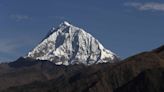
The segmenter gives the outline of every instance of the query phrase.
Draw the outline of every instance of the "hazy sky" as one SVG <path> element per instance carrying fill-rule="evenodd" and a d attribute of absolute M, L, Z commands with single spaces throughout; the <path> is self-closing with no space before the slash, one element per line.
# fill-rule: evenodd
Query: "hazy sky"
<path fill-rule="evenodd" d="M 53 27 L 57 27 L 62 21 L 66 20 L 79 27 L 83 28 L 90 33 L 102 43 L 104 47 L 116 53 L 121 57 L 124 58 L 142 51 L 150 50 L 164 44 L 164 0 L 0 0 L 0 61 L 5 61 L 14 60 L 21 56 L 25 55 L 42 40 L 49 30 Z"/>

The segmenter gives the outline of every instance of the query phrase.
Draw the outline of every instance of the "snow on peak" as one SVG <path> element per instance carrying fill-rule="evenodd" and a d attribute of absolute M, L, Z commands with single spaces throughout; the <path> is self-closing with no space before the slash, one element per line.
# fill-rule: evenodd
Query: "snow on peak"
<path fill-rule="evenodd" d="M 54 27 L 52 30 L 39 45 L 36 46 L 32 51 L 28 53 L 27 57 L 35 59 L 44 60 L 48 60 L 55 63 L 55 64 L 60 65 L 81 64 L 89 65 L 93 64 L 102 63 L 110 62 L 108 63 L 113 63 L 117 61 L 118 60 L 116 55 L 112 52 L 109 50 L 105 49 L 101 43 L 91 35 L 82 29 L 72 25 L 69 23 L 65 21 L 64 22 L 60 24 L 58 28 L 54 29 Z"/>
<path fill-rule="evenodd" d="M 66 21 L 65 21 L 62 23 L 68 26 L 72 25 L 68 22 Z"/>
<path fill-rule="evenodd" d="M 69 22 L 65 21 L 59 25 L 59 27 L 68 26 L 72 26 Z"/>

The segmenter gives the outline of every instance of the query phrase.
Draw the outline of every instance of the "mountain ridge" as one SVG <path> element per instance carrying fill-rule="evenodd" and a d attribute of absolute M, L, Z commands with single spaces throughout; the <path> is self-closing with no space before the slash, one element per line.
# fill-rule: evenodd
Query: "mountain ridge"
<path fill-rule="evenodd" d="M 4 91 L 1 92 L 58 92 L 133 92 L 163 92 L 164 85 L 162 81 L 164 81 L 164 61 L 163 57 L 159 52 L 164 52 L 164 50 L 158 48 L 158 52 L 154 52 L 154 50 L 140 53 L 136 55 L 130 57 L 120 62 L 109 64 L 111 63 L 96 64 L 89 66 L 82 65 L 82 64 L 66 66 L 62 65 L 57 65 L 51 62 L 41 61 L 37 60 L 37 61 L 29 59 L 29 60 L 23 58 L 18 61 L 13 62 L 6 65 L 7 67 L 4 67 L 5 65 L 0 65 L 0 89 Z M 26 65 L 27 61 L 34 63 L 35 64 Z M 25 62 L 21 65 L 20 62 Z"/>

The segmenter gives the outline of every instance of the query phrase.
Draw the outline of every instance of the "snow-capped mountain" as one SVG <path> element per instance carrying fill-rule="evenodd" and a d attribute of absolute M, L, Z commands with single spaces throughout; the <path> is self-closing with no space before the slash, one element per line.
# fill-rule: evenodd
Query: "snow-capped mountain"
<path fill-rule="evenodd" d="M 29 58 L 43 60 L 48 60 L 55 63 L 55 64 L 60 65 L 80 64 L 91 65 L 91 64 L 104 63 L 108 62 L 111 63 L 117 62 L 118 59 L 116 55 L 112 52 L 104 48 L 100 42 L 91 35 L 82 29 L 72 25 L 69 23 L 65 21 L 56 28 L 52 28 L 52 29 L 48 34 L 42 41 L 40 44 L 35 47 L 32 51 L 28 53 L 27 57 Z"/>

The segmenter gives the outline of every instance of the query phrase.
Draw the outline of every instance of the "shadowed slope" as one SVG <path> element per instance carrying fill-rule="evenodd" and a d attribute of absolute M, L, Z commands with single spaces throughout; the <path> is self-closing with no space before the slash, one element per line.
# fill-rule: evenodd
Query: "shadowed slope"
<path fill-rule="evenodd" d="M 44 75 L 38 75 L 43 77 L 43 78 L 39 80 L 37 79 L 33 79 L 33 82 L 29 81 L 25 86 L 20 80 L 21 86 L 10 85 L 10 88 L 9 88 L 3 91 L 6 92 L 57 92 L 163 92 L 163 88 L 164 82 L 163 83 L 164 62 L 163 49 L 160 49 L 164 47 L 161 47 L 157 49 L 149 52 L 144 52 L 126 59 L 121 62 L 113 64 L 101 64 L 89 66 L 79 65 L 73 65 L 68 67 L 64 66 L 58 66 L 51 64 L 46 64 L 46 61 L 44 61 L 44 65 L 42 60 L 41 63 L 36 64 L 26 67 L 27 71 L 28 70 L 32 69 L 30 67 L 35 70 L 39 69 L 38 73 L 42 73 Z M 22 74 L 17 71 L 13 73 L 16 74 L 14 73 Z M 21 72 L 25 68 L 20 68 Z M 33 71 L 33 75 L 37 73 Z M 29 74 L 28 74 L 28 76 L 33 76 Z M 32 77 L 30 78 L 34 78 L 36 77 Z M 10 80 L 10 82 L 12 81 L 14 80 Z M 49 67 L 52 66 L 51 68 Z M 16 87 L 11 87 L 14 86 Z"/>

